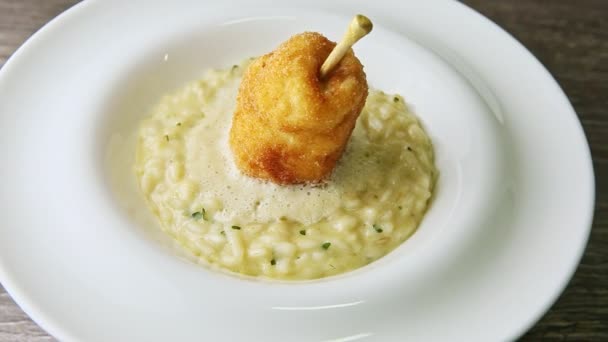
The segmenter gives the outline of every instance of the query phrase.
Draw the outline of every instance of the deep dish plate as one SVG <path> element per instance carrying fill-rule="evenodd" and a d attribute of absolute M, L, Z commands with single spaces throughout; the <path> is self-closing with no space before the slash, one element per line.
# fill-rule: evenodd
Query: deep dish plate
<path fill-rule="evenodd" d="M 501 340 L 516 338 L 538 319 L 562 291 L 578 263 L 588 237 L 593 205 L 593 175 L 588 147 L 574 111 L 553 79 L 525 49 L 493 24 L 458 3 L 449 1 L 343 1 L 339 2 L 295 1 L 278 9 L 268 1 L 220 3 L 183 0 L 171 3 L 142 1 L 83 2 L 46 26 L 14 55 L 0 73 L 0 153 L 5 157 L 0 198 L 4 221 L 0 229 L 0 279 L 11 295 L 42 327 L 61 340 L 260 340 L 320 340 L 369 338 L 375 340 Z M 128 198 L 128 186 L 117 190 L 107 163 L 108 145 L 118 135 L 127 135 L 160 95 L 198 77 L 207 68 L 231 65 L 248 56 L 264 53 L 292 34 L 306 30 L 320 31 L 336 41 L 352 14 L 360 12 L 372 17 L 378 28 L 355 49 L 365 65 L 371 86 L 403 94 L 434 139 L 441 176 L 435 203 L 417 233 L 401 247 L 378 262 L 350 274 L 321 281 L 293 284 L 248 281 L 216 273 L 178 258 L 150 238 L 133 214 L 138 210 L 137 197 Z M 115 172 L 128 177 L 129 164 Z"/>

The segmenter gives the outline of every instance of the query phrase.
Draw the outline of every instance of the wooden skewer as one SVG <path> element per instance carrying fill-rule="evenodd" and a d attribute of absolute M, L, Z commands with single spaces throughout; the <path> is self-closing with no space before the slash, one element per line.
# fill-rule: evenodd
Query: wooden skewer
<path fill-rule="evenodd" d="M 352 20 L 343 38 L 336 46 L 321 66 L 320 73 L 321 78 L 324 78 L 336 67 L 347 52 L 356 42 L 372 31 L 373 25 L 369 18 L 363 15 L 357 14 Z"/>

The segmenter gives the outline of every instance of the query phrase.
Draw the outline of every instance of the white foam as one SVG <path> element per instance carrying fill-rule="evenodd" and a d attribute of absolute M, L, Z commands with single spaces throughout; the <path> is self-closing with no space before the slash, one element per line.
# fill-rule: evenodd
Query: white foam
<path fill-rule="evenodd" d="M 221 87 L 205 106 L 203 110 L 206 116 L 185 136 L 186 154 L 186 166 L 188 177 L 199 182 L 203 196 L 219 200 L 222 204 L 223 210 L 215 215 L 215 220 L 244 223 L 257 222 L 270 222 L 280 218 L 285 218 L 305 224 L 312 224 L 333 213 L 340 205 L 340 196 L 335 186 L 312 186 L 308 185 L 284 186 L 258 180 L 244 175 L 236 168 L 228 142 L 228 135 L 240 78 L 236 77 Z"/>

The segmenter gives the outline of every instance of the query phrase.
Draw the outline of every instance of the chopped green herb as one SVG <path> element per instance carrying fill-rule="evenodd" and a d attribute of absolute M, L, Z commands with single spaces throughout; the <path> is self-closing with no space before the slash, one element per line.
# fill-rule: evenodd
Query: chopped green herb
<path fill-rule="evenodd" d="M 402 206 L 398 206 L 398 209 L 401 210 L 404 208 Z"/>
<path fill-rule="evenodd" d="M 326 250 L 331 246 L 331 243 L 330 242 L 326 242 L 322 244 L 321 247 Z"/>
<path fill-rule="evenodd" d="M 412 151 L 412 149 L 409 145 L 407 148 L 408 151 Z"/>
<path fill-rule="evenodd" d="M 221 235 L 225 235 L 225 231 L 221 231 L 220 233 Z"/>
<path fill-rule="evenodd" d="M 165 135 L 165 138 L 167 142 L 170 140 L 169 135 Z"/>
<path fill-rule="evenodd" d="M 399 102 L 399 99 L 396 95 L 393 99 L 394 102 Z"/>
<path fill-rule="evenodd" d="M 179 122 L 175 125 L 180 126 L 183 124 L 180 122 Z"/>
<path fill-rule="evenodd" d="M 201 218 L 206 221 L 207 220 L 206 213 L 205 209 L 203 208 L 199 211 L 192 213 L 191 217 L 195 219 L 201 219 Z"/>
<path fill-rule="evenodd" d="M 231 228 L 236 230 L 240 230 L 242 228 L 240 226 L 232 225 L 232 227 Z"/>
<path fill-rule="evenodd" d="M 238 68 L 238 65 L 233 65 L 232 68 L 232 70 L 234 70 Z"/>
<path fill-rule="evenodd" d="M 272 266 L 276 265 L 276 261 L 277 260 L 273 259 L 270 261 L 271 265 L 274 265 Z"/>
<path fill-rule="evenodd" d="M 382 233 L 383 231 L 383 230 L 379 225 L 375 224 L 373 224 L 373 228 L 375 229 L 377 233 Z"/>
<path fill-rule="evenodd" d="M 306 230 L 301 230 L 299 231 L 300 235 L 306 235 Z"/>
<path fill-rule="evenodd" d="M 333 268 L 334 270 L 335 268 L 335 266 L 331 264 L 328 265 Z"/>

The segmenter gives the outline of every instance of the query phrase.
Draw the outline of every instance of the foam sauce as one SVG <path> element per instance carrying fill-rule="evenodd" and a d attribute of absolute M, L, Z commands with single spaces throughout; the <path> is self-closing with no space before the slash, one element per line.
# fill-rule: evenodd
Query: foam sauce
<path fill-rule="evenodd" d="M 285 186 L 258 180 L 244 175 L 236 168 L 228 142 L 228 135 L 235 106 L 240 76 L 235 74 L 228 79 L 202 107 L 205 117 L 187 133 L 184 139 L 186 150 L 185 160 L 187 177 L 198 181 L 202 192 L 207 196 L 218 199 L 222 204 L 223 210 L 215 215 L 216 220 L 227 222 L 257 223 L 274 221 L 278 218 L 285 218 L 305 224 L 312 224 L 328 216 L 340 207 L 340 195 L 334 184 L 323 186 L 313 186 L 307 185 Z"/>

